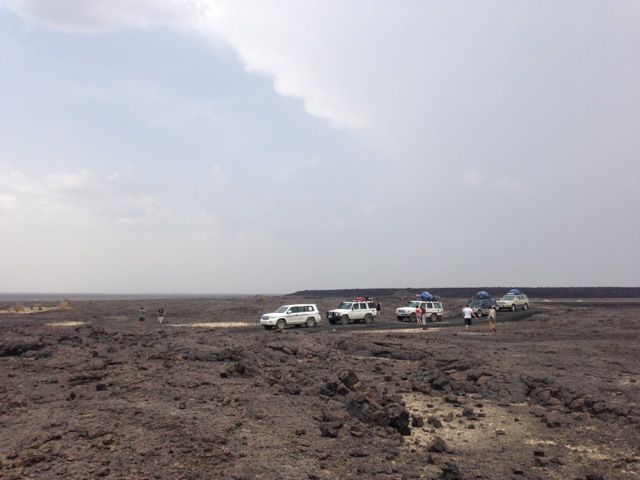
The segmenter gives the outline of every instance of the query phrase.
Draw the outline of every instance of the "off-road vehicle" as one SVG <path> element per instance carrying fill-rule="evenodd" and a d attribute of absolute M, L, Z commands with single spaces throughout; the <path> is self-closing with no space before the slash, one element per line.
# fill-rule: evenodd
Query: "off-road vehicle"
<path fill-rule="evenodd" d="M 370 300 L 359 300 L 346 301 L 342 302 L 340 306 L 336 309 L 328 311 L 326 315 L 330 324 L 340 324 L 345 325 L 352 322 L 357 323 L 363 322 L 367 324 L 371 323 L 376 318 L 376 305 L 374 301 Z"/>
<path fill-rule="evenodd" d="M 529 302 L 528 297 L 524 294 L 512 294 L 508 293 L 498 300 L 497 305 L 497 310 L 507 310 L 514 311 L 517 309 L 528 310 L 529 306 Z"/>
<path fill-rule="evenodd" d="M 260 324 L 266 329 L 271 329 L 275 327 L 279 329 L 283 329 L 289 325 L 313 327 L 321 320 L 321 316 L 315 304 L 297 304 L 295 305 L 285 305 L 278 308 L 275 312 L 262 315 L 260 319 Z"/>
<path fill-rule="evenodd" d="M 485 298 L 474 298 L 469 301 L 469 306 L 473 311 L 476 315 L 479 318 L 488 313 L 491 305 L 496 306 L 496 300 L 492 297 Z"/>
<path fill-rule="evenodd" d="M 424 312 L 424 318 L 433 322 L 442 320 L 443 314 L 443 307 L 441 302 L 433 301 L 411 300 L 403 307 L 396 308 L 396 316 L 398 321 L 408 321 L 413 322 L 417 321 L 416 309 L 421 308 Z"/>

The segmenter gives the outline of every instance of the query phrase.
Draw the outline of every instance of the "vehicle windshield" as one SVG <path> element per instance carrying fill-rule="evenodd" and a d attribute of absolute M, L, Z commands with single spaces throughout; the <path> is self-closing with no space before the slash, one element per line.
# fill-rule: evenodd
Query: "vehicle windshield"
<path fill-rule="evenodd" d="M 286 313 L 289 307 L 290 306 L 282 306 L 278 308 L 274 313 Z"/>
<path fill-rule="evenodd" d="M 506 295 L 502 297 L 502 300 L 513 300 L 515 299 L 515 295 Z"/>
<path fill-rule="evenodd" d="M 420 306 L 420 302 L 418 301 L 409 301 L 407 305 L 405 306 L 410 307 L 416 308 Z"/>
<path fill-rule="evenodd" d="M 352 307 L 352 302 L 342 302 L 339 308 L 342 309 L 351 309 Z"/>

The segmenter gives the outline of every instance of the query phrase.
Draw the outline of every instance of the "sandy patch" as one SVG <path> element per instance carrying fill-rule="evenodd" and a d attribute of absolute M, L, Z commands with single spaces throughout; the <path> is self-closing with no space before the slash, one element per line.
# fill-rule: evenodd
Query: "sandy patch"
<path fill-rule="evenodd" d="M 414 328 L 399 329 L 395 329 L 371 330 L 367 329 L 357 330 L 352 331 L 349 333 L 358 334 L 362 334 L 366 333 L 370 334 L 391 333 L 410 333 L 414 334 L 421 333 L 437 332 L 443 330 L 443 328 L 429 328 L 424 330 L 419 327 L 412 327 Z"/>
<path fill-rule="evenodd" d="M 223 328 L 254 327 L 260 327 L 256 323 L 250 322 L 201 322 L 197 323 L 178 323 L 164 324 L 164 326 L 175 327 L 181 327 L 204 328 Z"/>
<path fill-rule="evenodd" d="M 84 325 L 88 325 L 89 323 L 90 322 L 72 321 L 67 321 L 65 322 L 55 322 L 47 323 L 44 325 L 55 327 L 71 327 Z"/>
<path fill-rule="evenodd" d="M 11 314 L 26 315 L 54 311 L 59 310 L 59 306 L 53 307 L 18 307 L 18 310 L 14 307 L 8 308 L 4 308 L 0 309 L 0 314 Z"/>

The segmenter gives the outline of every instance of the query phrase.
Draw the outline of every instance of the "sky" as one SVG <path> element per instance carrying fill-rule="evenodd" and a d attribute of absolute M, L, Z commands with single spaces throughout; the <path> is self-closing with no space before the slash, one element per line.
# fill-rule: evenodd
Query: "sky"
<path fill-rule="evenodd" d="M 467 287 L 640 286 L 640 3 L 634 0 L 489 0 L 481 2 L 450 0 L 59 0 L 0 0 L 0 292 L 147 293 L 288 293 L 305 289 Z"/>

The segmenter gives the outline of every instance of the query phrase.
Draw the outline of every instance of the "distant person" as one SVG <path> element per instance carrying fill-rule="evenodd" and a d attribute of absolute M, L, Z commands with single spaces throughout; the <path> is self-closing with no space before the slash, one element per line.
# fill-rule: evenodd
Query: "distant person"
<path fill-rule="evenodd" d="M 426 315 L 426 310 L 425 306 L 421 306 L 420 309 L 421 310 L 422 326 L 423 330 L 426 329 L 426 324 L 427 320 Z"/>
<path fill-rule="evenodd" d="M 476 315 L 470 307 L 468 303 L 463 310 L 463 319 L 464 317 L 465 330 L 470 333 L 472 322 L 472 318 L 476 318 L 477 319 Z"/>
<path fill-rule="evenodd" d="M 495 306 L 491 304 L 488 315 L 489 328 L 490 332 L 495 332 L 496 330 L 495 324 L 497 315 Z"/>
<path fill-rule="evenodd" d="M 379 300 L 376 304 L 376 316 L 378 320 L 380 319 L 381 315 L 381 303 Z"/>
<path fill-rule="evenodd" d="M 415 312 L 417 323 L 420 327 L 423 323 L 423 318 L 422 320 L 423 315 L 422 308 L 419 306 L 418 305 Z"/>
<path fill-rule="evenodd" d="M 147 313 L 145 308 L 144 307 L 140 307 L 138 314 L 140 328 L 143 328 L 145 324 L 146 316 Z"/>
<path fill-rule="evenodd" d="M 161 306 L 157 312 L 157 317 L 159 325 L 163 325 L 164 319 L 164 310 Z"/>

